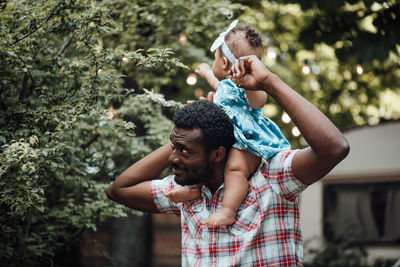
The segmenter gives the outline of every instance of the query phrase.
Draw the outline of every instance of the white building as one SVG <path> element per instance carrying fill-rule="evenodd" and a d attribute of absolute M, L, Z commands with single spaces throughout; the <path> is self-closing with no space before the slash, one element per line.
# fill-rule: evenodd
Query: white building
<path fill-rule="evenodd" d="M 363 127 L 344 133 L 350 144 L 350 152 L 347 158 L 342 162 L 322 180 L 312 185 L 301 196 L 301 220 L 305 245 L 305 249 L 312 247 L 320 247 L 324 240 L 336 240 L 346 238 L 353 239 L 367 248 L 369 262 L 373 264 L 377 259 L 392 258 L 400 258 L 400 122 L 391 122 L 372 127 Z"/>

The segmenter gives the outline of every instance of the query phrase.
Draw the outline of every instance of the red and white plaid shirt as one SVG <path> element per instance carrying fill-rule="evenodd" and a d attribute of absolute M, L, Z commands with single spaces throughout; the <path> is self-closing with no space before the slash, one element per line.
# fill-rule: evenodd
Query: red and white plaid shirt
<path fill-rule="evenodd" d="M 194 201 L 176 204 L 172 202 L 164 195 L 176 185 L 172 175 L 162 180 L 152 180 L 152 196 L 155 204 L 162 213 L 173 214 L 181 217 L 182 238 L 182 265 L 191 267 L 200 266 L 299 266 L 303 266 L 303 248 L 299 217 L 298 195 L 307 187 L 293 175 L 291 164 L 295 151 L 286 151 L 278 153 L 267 161 L 263 161 L 257 171 L 249 180 L 249 192 L 237 213 L 236 220 L 233 225 L 214 228 L 208 228 L 200 223 L 221 207 L 224 189 L 223 184 L 213 196 L 207 187 L 203 186 L 201 196 Z"/>

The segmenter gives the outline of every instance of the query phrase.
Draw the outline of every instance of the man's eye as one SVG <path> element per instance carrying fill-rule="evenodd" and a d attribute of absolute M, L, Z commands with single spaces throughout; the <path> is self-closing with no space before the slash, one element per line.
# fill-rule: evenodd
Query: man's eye
<path fill-rule="evenodd" d="M 182 153 L 185 154 L 189 154 L 189 151 L 185 149 L 182 149 Z"/>

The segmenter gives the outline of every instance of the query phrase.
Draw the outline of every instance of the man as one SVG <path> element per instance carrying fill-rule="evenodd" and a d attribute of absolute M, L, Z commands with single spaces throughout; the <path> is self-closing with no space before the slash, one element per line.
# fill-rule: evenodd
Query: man
<path fill-rule="evenodd" d="M 228 134 L 217 140 L 220 130 L 231 131 L 227 118 L 211 107 L 213 103 L 199 102 L 188 106 L 176 114 L 175 120 L 176 124 L 170 135 L 171 143 L 160 148 L 128 168 L 107 190 L 109 198 L 140 211 L 171 213 L 181 217 L 182 227 L 182 266 L 301 266 L 303 261 L 303 247 L 299 221 L 298 196 L 306 187 L 322 178 L 348 154 L 349 148 L 347 140 L 326 116 L 267 69 L 256 56 L 242 57 L 234 64 L 231 71 L 232 79 L 239 81 L 246 90 L 261 90 L 273 97 L 292 119 L 310 146 L 301 150 L 280 152 L 267 161 L 263 161 L 258 169 L 249 179 L 249 192 L 238 212 L 234 223 L 227 227 L 208 228 L 200 223 L 221 206 L 223 191 L 223 173 L 229 147 L 233 142 Z M 203 184 L 200 197 L 192 201 L 176 204 L 172 203 L 166 195 L 172 190 L 177 183 L 184 185 L 201 183 Z M 158 176 L 170 163 L 173 168 L 174 175 L 161 180 L 155 180 Z M 190 127 L 200 117 L 204 122 Z"/>

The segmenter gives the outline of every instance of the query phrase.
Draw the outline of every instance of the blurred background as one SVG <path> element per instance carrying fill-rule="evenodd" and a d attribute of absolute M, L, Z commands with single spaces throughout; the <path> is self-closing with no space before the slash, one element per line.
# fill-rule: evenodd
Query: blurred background
<path fill-rule="evenodd" d="M 269 69 L 320 109 L 342 130 L 350 141 L 351 152 L 348 158 L 323 180 L 307 189 L 301 198 L 306 266 L 391 266 L 399 259 L 400 251 L 400 125 L 400 1 L 339 0 L 319 1 L 293 1 L 135 0 L 51 0 L 46 1 L 8 0 L 0 3 L 0 266 L 180 266 L 180 227 L 178 218 L 161 215 L 153 216 L 138 213 L 109 201 L 104 190 L 125 168 L 168 141 L 172 114 L 188 100 L 207 94 L 212 88 L 193 72 L 201 62 L 212 64 L 214 55 L 208 49 L 216 37 L 235 19 L 258 30 L 264 38 L 263 61 Z M 295 149 L 307 145 L 288 115 L 270 97 L 262 112 L 278 124 Z"/>

